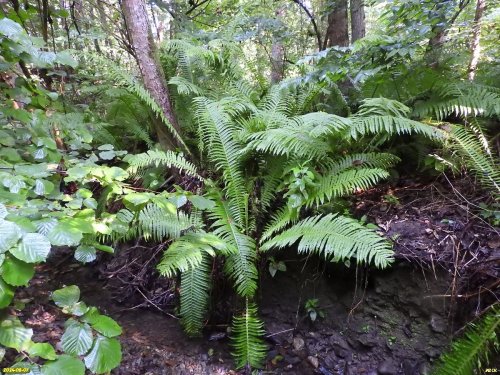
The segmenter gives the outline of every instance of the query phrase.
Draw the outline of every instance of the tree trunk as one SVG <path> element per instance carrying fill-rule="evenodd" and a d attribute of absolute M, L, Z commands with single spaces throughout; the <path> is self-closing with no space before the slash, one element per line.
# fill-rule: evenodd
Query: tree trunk
<path fill-rule="evenodd" d="M 332 11 L 328 17 L 328 26 L 326 35 L 325 40 L 325 45 L 329 47 L 336 46 L 349 46 L 348 23 L 348 11 L 347 0 L 337 0 Z"/>
<path fill-rule="evenodd" d="M 168 89 L 164 75 L 156 55 L 156 50 L 147 16 L 146 6 L 144 0 L 123 0 L 122 3 L 126 24 L 145 86 L 155 100 L 162 109 L 166 117 L 176 131 L 180 133 L 179 125 L 175 116 L 173 110 Z M 155 127 L 159 142 L 162 147 L 166 149 L 173 149 L 177 144 L 175 138 L 170 135 L 166 126 L 157 120 Z"/>
<path fill-rule="evenodd" d="M 473 28 L 473 34 L 471 43 L 470 47 L 471 51 L 471 58 L 468 69 L 468 78 L 470 82 L 474 80 L 475 73 L 480 57 L 480 42 L 481 26 L 481 22 L 486 5 L 486 0 L 477 0 L 476 9 Z"/>
<path fill-rule="evenodd" d="M 351 29 L 351 36 L 352 40 L 350 41 L 353 43 L 357 40 L 363 38 L 365 35 L 365 21 L 364 0 L 350 0 Z"/>
<path fill-rule="evenodd" d="M 274 84 L 279 82 L 283 79 L 284 73 L 284 50 L 283 41 L 280 35 L 273 36 L 273 43 L 271 49 L 271 54 L 270 58 L 271 62 L 271 83 Z M 280 7 L 275 13 L 278 20 L 282 20 L 285 11 L 285 7 Z"/>

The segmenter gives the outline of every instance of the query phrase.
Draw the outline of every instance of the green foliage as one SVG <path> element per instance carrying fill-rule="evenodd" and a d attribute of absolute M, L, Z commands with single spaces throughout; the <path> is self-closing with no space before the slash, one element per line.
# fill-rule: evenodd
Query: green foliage
<path fill-rule="evenodd" d="M 232 329 L 233 345 L 233 355 L 236 360 L 236 367 L 239 368 L 247 367 L 252 368 L 261 368 L 263 364 L 263 360 L 267 348 L 261 337 L 265 334 L 263 323 L 258 319 L 256 306 L 251 304 L 245 298 L 246 304 L 244 311 L 239 315 L 235 315 L 233 319 Z"/>
<path fill-rule="evenodd" d="M 373 262 L 378 268 L 385 268 L 393 262 L 393 253 L 387 242 L 372 231 L 366 228 L 353 219 L 330 214 L 323 216 L 313 216 L 299 222 L 280 234 L 265 242 L 261 246 L 261 251 L 267 251 L 276 248 L 282 248 L 292 246 L 298 241 L 298 251 L 308 253 L 318 253 L 328 260 L 343 261 L 352 257 L 356 258 L 359 263 L 368 263 Z"/>
<path fill-rule="evenodd" d="M 500 310 L 498 306 L 493 306 L 478 322 L 469 324 L 463 336 L 453 342 L 450 351 L 442 355 L 438 364 L 433 372 L 434 375 L 467 375 L 475 373 L 476 369 L 480 370 L 487 366 L 492 352 L 498 352 L 499 344 L 498 338 L 500 333 Z"/>

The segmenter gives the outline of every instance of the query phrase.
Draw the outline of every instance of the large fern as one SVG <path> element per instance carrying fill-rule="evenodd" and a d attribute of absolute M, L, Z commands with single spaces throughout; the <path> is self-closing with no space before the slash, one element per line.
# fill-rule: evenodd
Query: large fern
<path fill-rule="evenodd" d="M 174 167 L 184 173 L 202 180 L 204 179 L 197 173 L 197 170 L 194 164 L 185 159 L 183 155 L 170 151 L 150 150 L 144 153 L 132 155 L 125 158 L 125 160 L 129 165 L 128 171 L 132 173 L 137 173 L 139 170 L 154 166 L 157 167 L 161 166 L 169 168 Z"/>
<path fill-rule="evenodd" d="M 487 366 L 490 354 L 493 352 L 500 353 L 500 343 L 498 338 L 500 334 L 500 307 L 497 305 L 492 306 L 489 312 L 476 323 L 471 323 L 463 336 L 452 343 L 451 350 L 441 356 L 439 363 L 433 372 L 433 375 L 471 375 L 475 373 L 475 369 L 483 369 Z"/>

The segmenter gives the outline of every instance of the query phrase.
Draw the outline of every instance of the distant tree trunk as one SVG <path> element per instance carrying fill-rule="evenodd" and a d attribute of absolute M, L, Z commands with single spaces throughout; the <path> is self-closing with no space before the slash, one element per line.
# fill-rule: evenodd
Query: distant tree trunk
<path fill-rule="evenodd" d="M 470 0 L 459 0 L 458 8 L 452 16 L 448 20 L 444 15 L 444 11 L 436 26 L 433 26 L 432 31 L 432 36 L 430 37 L 425 56 L 427 62 L 430 67 L 437 68 L 439 63 L 439 57 L 441 53 L 441 48 L 444 44 L 446 40 L 446 36 L 449 29 L 454 23 L 458 17 L 465 8 L 469 4 Z M 436 2 L 436 10 L 439 10 L 449 5 L 446 2 Z"/>
<path fill-rule="evenodd" d="M 144 0 L 123 0 L 122 3 L 126 24 L 145 86 L 162 109 L 166 117 L 178 133 L 180 133 L 179 126 L 173 110 L 168 89 L 164 75 L 156 55 L 156 50 L 147 16 L 146 5 Z M 165 125 L 158 121 L 155 125 L 156 131 L 160 145 L 164 148 L 169 149 L 173 149 L 177 143 L 169 133 Z"/>
<path fill-rule="evenodd" d="M 271 83 L 274 84 L 282 80 L 284 75 L 284 50 L 283 41 L 280 35 L 275 35 L 273 39 L 273 43 L 271 49 L 271 57 L 270 55 L 271 63 Z M 278 20 L 282 19 L 285 11 L 285 7 L 280 7 L 275 13 Z"/>
<path fill-rule="evenodd" d="M 335 46 L 349 46 L 348 19 L 348 11 L 347 0 L 337 0 L 332 11 L 328 17 L 328 26 L 324 42 L 324 46 L 330 47 Z"/>
<path fill-rule="evenodd" d="M 351 33 L 352 43 L 359 39 L 363 38 L 365 35 L 365 17 L 364 4 L 364 0 L 350 0 L 351 29 Z"/>
<path fill-rule="evenodd" d="M 470 47 L 471 51 L 471 58 L 468 69 L 468 79 L 473 82 L 475 73 L 480 57 L 480 42 L 481 26 L 481 22 L 486 5 L 486 0 L 477 0 L 476 9 L 473 28 L 473 34 L 471 43 Z"/>

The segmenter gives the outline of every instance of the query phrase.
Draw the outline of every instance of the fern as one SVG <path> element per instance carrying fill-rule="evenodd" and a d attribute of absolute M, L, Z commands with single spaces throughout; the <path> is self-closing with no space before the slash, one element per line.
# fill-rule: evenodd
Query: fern
<path fill-rule="evenodd" d="M 235 126 L 227 112 L 223 109 L 221 104 L 201 97 L 194 100 L 196 109 L 196 113 L 198 120 L 200 137 L 206 145 L 210 145 L 209 159 L 214 163 L 217 170 L 221 171 L 225 184 L 226 195 L 229 199 L 233 218 L 239 225 L 244 226 L 248 196 L 245 189 L 245 182 L 242 174 L 240 156 L 241 147 L 234 139 L 236 130 Z"/>
<path fill-rule="evenodd" d="M 311 193 L 306 205 L 310 206 L 314 204 L 319 205 L 331 200 L 333 198 L 345 196 L 354 192 L 359 189 L 365 190 L 375 185 L 381 180 L 389 177 L 389 173 L 386 171 L 379 168 L 361 168 L 359 169 L 355 169 L 345 170 L 339 173 L 333 174 L 327 173 L 324 175 L 319 177 L 317 181 L 317 188 Z"/>
<path fill-rule="evenodd" d="M 298 247 L 299 252 L 322 254 L 327 259 L 343 260 L 355 257 L 359 263 L 364 262 L 368 263 L 373 262 L 377 268 L 385 268 L 393 262 L 393 252 L 388 242 L 379 235 L 360 224 L 354 219 L 329 214 L 324 216 L 313 216 L 301 221 L 277 236 L 267 241 L 261 246 L 261 250 L 265 251 L 275 248 L 282 248 L 291 246 L 299 240 Z"/>
<path fill-rule="evenodd" d="M 359 166 L 370 168 L 375 168 L 388 169 L 394 166 L 394 165 L 401 160 L 396 156 L 388 153 L 360 153 L 349 155 L 334 161 L 330 161 L 324 166 L 328 170 L 328 174 L 335 174 L 345 170 Z"/>
<path fill-rule="evenodd" d="M 498 337 L 500 333 L 500 308 L 496 304 L 477 324 L 470 324 L 463 337 L 455 341 L 452 345 L 450 352 L 442 355 L 440 359 L 439 363 L 432 375 L 468 375 L 475 374 L 474 369 L 481 369 L 483 364 L 488 363 L 489 355 L 492 350 L 498 351 L 500 344 Z"/>
<path fill-rule="evenodd" d="M 167 238 L 179 238 L 182 232 L 190 227 L 189 220 L 183 213 L 174 214 L 167 209 L 153 203 L 149 203 L 139 212 L 137 229 L 142 235 L 147 240 L 151 239 L 157 241 L 162 241 Z"/>
<path fill-rule="evenodd" d="M 203 254 L 200 263 L 195 267 L 190 267 L 181 274 L 180 297 L 180 310 L 181 322 L 186 332 L 191 336 L 198 336 L 203 326 L 204 318 L 208 309 L 209 295 L 211 287 L 211 276 L 210 278 L 211 264 L 210 259 L 207 254 Z"/>
<path fill-rule="evenodd" d="M 117 68 L 116 64 L 99 55 L 86 52 L 85 57 L 89 59 L 95 66 L 101 66 L 106 68 L 100 70 L 101 74 L 106 74 L 107 78 L 122 86 L 142 100 L 158 117 L 165 125 L 173 136 L 188 153 L 190 152 L 181 137 L 166 117 L 162 109 L 147 90 L 142 85 L 136 81 L 134 77 L 128 74 L 122 69 Z"/>
<path fill-rule="evenodd" d="M 210 218 L 214 220 L 213 227 L 213 233 L 225 241 L 234 248 L 227 259 L 225 266 L 225 271 L 235 283 L 237 293 L 242 296 L 253 296 L 257 288 L 257 284 L 258 272 L 256 266 L 257 253 L 255 241 L 250 237 L 242 233 L 240 228 L 236 224 L 234 219 L 231 213 L 230 202 L 224 201 L 218 192 L 212 192 L 212 196 L 216 202 L 216 206 L 211 211 Z"/>
<path fill-rule="evenodd" d="M 126 157 L 125 160 L 129 165 L 128 172 L 135 173 L 142 169 L 154 166 L 156 167 L 163 166 L 169 168 L 174 167 L 187 174 L 202 180 L 204 179 L 198 174 L 195 165 L 185 159 L 183 155 L 170 151 L 149 150 L 145 153 L 137 154 Z"/>
<path fill-rule="evenodd" d="M 204 256 L 208 255 L 215 257 L 216 253 L 215 250 L 223 254 L 228 255 L 232 249 L 228 247 L 227 243 L 215 235 L 210 233 L 200 232 L 194 232 L 185 234 L 170 245 L 166 252 L 165 251 L 161 260 L 157 267 L 161 275 L 167 277 L 173 277 L 177 271 L 184 272 L 190 269 L 194 269 L 202 263 Z"/>
<path fill-rule="evenodd" d="M 476 174 L 485 187 L 492 189 L 493 193 L 496 197 L 500 197 L 500 167 L 498 163 L 492 155 L 487 141 L 479 128 L 474 127 L 470 130 L 462 126 L 453 125 L 451 133 L 453 146 L 459 153 L 465 157 L 465 162 Z"/>
<path fill-rule="evenodd" d="M 456 83 L 440 84 L 430 93 L 428 100 L 417 102 L 415 106 L 414 114 L 420 118 L 427 117 L 432 117 L 438 120 L 442 120 L 453 114 L 460 117 L 479 116 L 489 117 L 500 115 L 500 93 L 497 88 L 477 84 L 468 82 L 454 82 Z"/>
<path fill-rule="evenodd" d="M 269 223 L 266 227 L 260 238 L 260 242 L 263 243 L 268 240 L 271 236 L 280 231 L 292 223 L 294 223 L 299 219 L 298 211 L 290 209 L 287 205 L 281 209 L 277 213 L 273 215 Z"/>
<path fill-rule="evenodd" d="M 245 300 L 245 309 L 241 315 L 234 316 L 232 327 L 232 345 L 234 349 L 232 353 L 235 359 L 237 369 L 245 368 L 261 368 L 266 355 L 267 347 L 262 338 L 265 333 L 262 322 L 257 318 L 257 307 L 249 302 L 247 297 Z"/>

